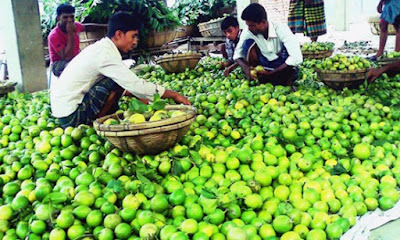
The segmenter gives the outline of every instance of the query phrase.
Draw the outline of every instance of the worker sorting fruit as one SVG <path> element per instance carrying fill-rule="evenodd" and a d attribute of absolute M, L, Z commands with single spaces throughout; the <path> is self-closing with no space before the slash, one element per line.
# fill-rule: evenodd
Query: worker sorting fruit
<path fill-rule="evenodd" d="M 138 42 L 138 31 L 140 23 L 137 17 L 124 12 L 118 12 L 111 17 L 108 23 L 108 29 L 107 36 L 94 44 L 86 48 L 73 59 L 64 70 L 59 79 L 51 82 L 50 92 L 51 106 L 53 116 L 57 118 L 61 126 L 65 127 L 70 126 L 76 126 L 80 124 L 91 124 L 95 119 L 115 112 L 118 108 L 118 101 L 125 89 L 132 95 L 141 98 L 151 101 L 156 93 L 163 98 L 169 98 L 173 100 L 177 103 L 190 104 L 187 98 L 174 91 L 168 90 L 163 87 L 156 84 L 150 83 L 137 77 L 122 61 L 121 52 L 126 53 L 136 47 Z"/>
<path fill-rule="evenodd" d="M 234 59 L 241 67 L 244 73 L 251 79 L 255 79 L 256 74 L 261 83 L 266 82 L 270 82 L 275 85 L 284 85 L 291 86 L 294 91 L 293 83 L 297 79 L 298 71 L 297 66 L 303 62 L 303 57 L 301 51 L 300 45 L 295 36 L 291 31 L 288 26 L 282 23 L 275 23 L 268 21 L 265 9 L 260 4 L 254 3 L 244 9 L 241 16 L 249 28 L 244 30 L 236 47 L 234 55 Z M 261 67 L 253 68 L 260 65 Z"/>

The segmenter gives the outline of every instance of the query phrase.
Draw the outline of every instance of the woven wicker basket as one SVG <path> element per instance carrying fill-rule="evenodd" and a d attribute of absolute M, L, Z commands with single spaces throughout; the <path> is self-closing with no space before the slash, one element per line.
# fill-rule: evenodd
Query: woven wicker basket
<path fill-rule="evenodd" d="M 15 86 L 18 84 L 16 82 L 12 82 L 12 83 L 1 86 L 0 87 L 0 97 L 6 95 L 6 94 L 15 90 Z"/>
<path fill-rule="evenodd" d="M 225 35 L 221 29 L 221 24 L 224 19 L 225 18 L 221 18 L 219 19 L 210 21 L 198 24 L 200 34 L 204 37 L 221 37 Z"/>
<path fill-rule="evenodd" d="M 175 73 L 184 72 L 186 68 L 189 68 L 190 70 L 195 68 L 197 64 L 200 60 L 202 56 L 200 53 L 189 54 L 181 55 L 180 54 L 174 55 L 168 55 L 164 57 L 162 56 L 156 60 L 157 63 L 167 71 L 171 73 Z"/>
<path fill-rule="evenodd" d="M 356 88 L 362 84 L 365 81 L 366 77 L 367 69 L 350 71 L 345 72 L 341 71 L 336 71 L 322 70 L 316 69 L 317 74 L 319 79 L 323 82 L 328 86 L 332 88 L 337 90 L 341 90 L 345 87 L 350 88 Z"/>
<path fill-rule="evenodd" d="M 377 62 L 377 63 L 380 67 L 388 65 L 395 62 L 399 60 L 400 58 L 379 58 Z"/>
<path fill-rule="evenodd" d="M 303 51 L 302 54 L 303 54 L 303 58 L 308 59 L 323 59 L 331 56 L 333 52 L 333 50 L 329 50 L 325 51 Z"/>
<path fill-rule="evenodd" d="M 160 47 L 169 42 L 173 41 L 177 33 L 175 30 L 175 29 L 171 30 L 165 30 L 161 32 L 158 32 L 154 31 L 150 32 L 145 42 L 146 47 L 151 48 L 156 47 Z"/>
<path fill-rule="evenodd" d="M 370 17 L 368 21 L 370 25 L 371 29 L 371 32 L 375 35 L 380 35 L 380 28 L 379 24 L 380 18 L 379 16 L 373 16 L 375 17 Z M 391 35 L 396 35 L 396 31 L 395 27 L 391 24 L 389 24 L 388 30 L 388 34 Z"/>
<path fill-rule="evenodd" d="M 110 118 L 118 118 L 117 114 L 110 115 L 97 119 L 93 125 L 99 135 L 106 137 L 110 142 L 118 148 L 126 152 L 131 152 L 142 155 L 143 154 L 157 154 L 170 148 L 180 141 L 190 128 L 190 124 L 195 121 L 196 109 L 190 106 L 171 105 L 164 108 L 167 110 L 178 110 L 185 111 L 187 114 L 172 118 L 158 121 L 135 124 L 107 125 L 102 124 L 104 121 Z"/>

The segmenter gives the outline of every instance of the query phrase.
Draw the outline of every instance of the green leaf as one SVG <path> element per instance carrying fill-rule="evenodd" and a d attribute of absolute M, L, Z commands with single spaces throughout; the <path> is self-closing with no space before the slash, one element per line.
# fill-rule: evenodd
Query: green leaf
<path fill-rule="evenodd" d="M 130 103 L 129 106 L 129 110 L 134 113 L 141 113 L 141 114 L 147 111 L 148 106 L 146 104 L 135 98 L 133 98 Z"/>
<path fill-rule="evenodd" d="M 151 181 L 148 179 L 138 171 L 136 171 L 136 175 L 137 177 L 142 183 L 147 184 L 151 184 Z"/>
<path fill-rule="evenodd" d="M 343 173 L 345 173 L 348 171 L 339 163 L 336 165 L 331 169 L 330 168 L 330 173 L 333 175 L 339 175 Z"/>
<path fill-rule="evenodd" d="M 172 172 L 171 170 L 172 174 L 172 175 L 179 176 L 180 176 L 183 171 L 181 164 L 179 161 L 173 161 Z"/>
<path fill-rule="evenodd" d="M 202 189 L 201 194 L 202 196 L 208 199 L 216 199 L 216 195 L 212 192 L 206 189 Z"/>
<path fill-rule="evenodd" d="M 53 192 L 48 195 L 43 199 L 42 203 L 47 203 L 51 202 L 53 204 L 58 204 L 66 202 L 68 200 L 68 196 L 66 194 L 59 192 Z"/>
<path fill-rule="evenodd" d="M 118 193 L 122 191 L 123 189 L 123 184 L 120 180 L 116 180 L 114 179 L 110 181 L 109 181 L 107 185 L 107 188 L 109 188 L 113 189 L 113 192 Z"/>

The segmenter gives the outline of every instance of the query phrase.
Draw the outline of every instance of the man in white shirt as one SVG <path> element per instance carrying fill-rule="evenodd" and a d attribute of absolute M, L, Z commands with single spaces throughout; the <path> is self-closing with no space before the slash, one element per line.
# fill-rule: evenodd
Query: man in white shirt
<path fill-rule="evenodd" d="M 106 37 L 87 47 L 70 62 L 61 75 L 59 79 L 51 82 L 50 93 L 51 107 L 53 116 L 58 118 L 60 125 L 64 127 L 71 126 L 76 126 L 80 124 L 90 124 L 95 119 L 112 113 L 116 111 L 118 107 L 118 101 L 125 89 L 138 98 L 143 98 L 151 101 L 153 97 L 157 92 L 163 98 L 171 98 L 177 103 L 190 104 L 190 102 L 183 96 L 174 91 L 168 90 L 161 86 L 148 82 L 137 77 L 129 68 L 124 65 L 120 51 L 125 53 L 136 47 L 138 42 L 138 31 L 140 24 L 137 18 L 125 12 L 118 12 L 111 17 L 108 24 L 108 32 Z"/>
<path fill-rule="evenodd" d="M 272 23 L 267 20 L 267 14 L 265 10 L 260 4 L 253 3 L 244 9 L 241 17 L 246 23 L 248 29 L 243 30 L 239 42 L 236 47 L 234 55 L 234 59 L 241 67 L 244 72 L 250 79 L 254 78 L 251 73 L 252 68 L 258 65 L 262 65 L 265 70 L 258 72 L 258 77 L 261 82 L 270 82 L 275 85 L 278 84 L 292 86 L 297 77 L 298 71 L 297 66 L 302 63 L 303 59 L 299 43 L 287 25 L 280 23 Z"/>

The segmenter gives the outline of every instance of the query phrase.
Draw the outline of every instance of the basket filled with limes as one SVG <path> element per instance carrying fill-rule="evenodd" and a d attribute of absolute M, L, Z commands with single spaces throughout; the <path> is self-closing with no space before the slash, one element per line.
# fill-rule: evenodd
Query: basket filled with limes
<path fill-rule="evenodd" d="M 194 69 L 202 57 L 202 54 L 198 53 L 190 52 L 190 51 L 185 53 L 169 54 L 165 54 L 161 56 L 156 59 L 156 63 L 166 70 L 167 72 L 174 73 L 184 72 L 187 68 L 190 70 Z"/>
<path fill-rule="evenodd" d="M 326 85 L 334 89 L 339 90 L 343 89 L 344 87 L 351 88 L 356 88 L 362 84 L 365 81 L 367 72 L 371 65 L 367 59 L 362 58 L 358 56 L 351 57 L 347 57 L 343 55 L 335 55 L 334 57 L 328 58 L 323 60 L 316 65 L 316 71 L 319 79 Z"/>
<path fill-rule="evenodd" d="M 400 52 L 392 51 L 394 52 L 385 53 L 380 57 L 378 59 L 377 63 L 380 67 L 385 66 L 400 60 Z"/>
<path fill-rule="evenodd" d="M 124 111 L 120 110 L 116 113 L 111 115 L 105 116 L 96 120 L 93 125 L 98 134 L 105 137 L 114 145 L 118 148 L 124 151 L 142 155 L 143 154 L 157 154 L 172 147 L 183 138 L 190 128 L 191 123 L 195 121 L 196 110 L 193 106 L 173 105 L 166 105 L 166 102 L 160 99 L 159 95 L 155 95 L 152 105 L 147 105 L 134 98 L 129 102 L 129 108 Z"/>
<path fill-rule="evenodd" d="M 323 59 L 331 56 L 333 52 L 334 48 L 334 44 L 330 42 L 313 42 L 309 43 L 306 43 L 302 45 L 301 50 L 304 58 L 307 59 Z"/>

